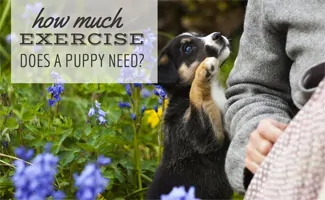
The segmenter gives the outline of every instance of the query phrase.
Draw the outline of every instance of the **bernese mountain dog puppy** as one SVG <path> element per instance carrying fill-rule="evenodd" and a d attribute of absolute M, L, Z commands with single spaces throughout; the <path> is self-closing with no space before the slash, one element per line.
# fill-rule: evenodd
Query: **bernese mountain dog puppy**
<path fill-rule="evenodd" d="M 196 197 L 202 199 L 231 199 L 233 193 L 227 178 L 224 167 L 226 154 L 229 144 L 229 140 L 223 129 L 223 123 L 222 112 L 226 101 L 224 90 L 217 79 L 220 68 L 230 54 L 229 41 L 219 33 L 215 32 L 204 37 L 191 33 L 183 33 L 172 40 L 164 47 L 159 56 L 158 71 L 158 82 L 165 90 L 169 99 L 169 103 L 164 115 L 163 129 L 164 139 L 164 149 L 162 159 L 156 171 L 155 175 L 146 195 L 146 199 L 160 199 L 162 194 L 167 194 L 176 186 L 184 186 L 188 190 L 190 186 L 194 186 Z"/>

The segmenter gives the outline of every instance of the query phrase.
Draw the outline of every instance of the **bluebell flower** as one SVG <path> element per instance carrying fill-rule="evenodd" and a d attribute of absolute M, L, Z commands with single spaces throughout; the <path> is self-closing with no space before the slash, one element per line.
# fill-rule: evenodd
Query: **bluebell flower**
<path fill-rule="evenodd" d="M 48 102 L 49 106 L 53 106 L 58 102 L 62 99 L 61 98 L 60 96 L 64 90 L 64 88 L 63 84 L 55 84 L 52 86 L 48 87 L 48 91 L 50 95 L 51 93 L 51 99 L 48 100 Z"/>
<path fill-rule="evenodd" d="M 131 118 L 134 122 L 136 119 L 136 115 L 132 113 L 131 116 Z"/>
<path fill-rule="evenodd" d="M 90 109 L 88 113 L 88 117 L 91 117 L 95 115 L 96 113 L 95 109 L 93 107 L 91 108 Z"/>
<path fill-rule="evenodd" d="M 8 141 L 1 141 L 2 146 L 4 149 L 8 149 L 9 145 Z"/>
<path fill-rule="evenodd" d="M 55 72 L 51 72 L 51 75 L 54 81 L 54 84 L 51 86 L 47 88 L 48 92 L 51 96 L 52 97 L 48 100 L 48 104 L 49 106 L 53 106 L 62 99 L 60 97 L 64 90 L 64 84 L 63 86 L 64 80 L 59 74 Z"/>
<path fill-rule="evenodd" d="M 24 147 L 20 147 L 15 149 L 15 153 L 19 158 L 23 160 L 28 161 L 31 159 L 34 154 L 34 150 L 32 149 L 25 149 Z"/>
<path fill-rule="evenodd" d="M 163 104 L 163 99 L 159 98 L 158 100 L 158 104 L 161 105 Z"/>
<path fill-rule="evenodd" d="M 195 197 L 195 189 L 194 187 L 190 187 L 187 193 L 184 186 L 179 186 L 181 187 L 174 187 L 170 193 L 166 195 L 161 195 L 161 200 L 197 200 L 199 199 Z"/>
<path fill-rule="evenodd" d="M 95 103 L 95 107 L 98 109 L 100 109 L 101 105 L 101 103 L 99 103 L 96 99 Z"/>
<path fill-rule="evenodd" d="M 141 109 L 141 113 L 143 114 L 145 112 L 146 108 L 146 106 L 144 104 Z"/>
<path fill-rule="evenodd" d="M 102 166 L 107 165 L 112 161 L 108 158 L 103 157 L 105 156 L 100 156 L 97 161 L 97 163 L 90 163 L 86 165 L 84 169 L 79 176 L 76 174 L 74 174 L 75 185 L 78 189 L 77 193 L 76 194 L 76 198 L 79 200 L 92 200 L 96 199 L 98 195 L 104 191 L 107 186 L 109 182 L 109 179 L 104 178 L 101 173 L 100 168 Z"/>
<path fill-rule="evenodd" d="M 158 106 L 154 106 L 154 109 L 157 114 L 158 112 Z"/>
<path fill-rule="evenodd" d="M 100 109 L 98 109 L 98 115 L 101 116 L 105 117 L 107 113 Z"/>
<path fill-rule="evenodd" d="M 98 116 L 99 124 L 101 125 L 106 123 L 108 121 L 102 116 Z"/>
<path fill-rule="evenodd" d="M 167 95 L 165 91 L 162 87 L 158 85 L 159 86 L 156 86 L 153 92 L 155 95 L 162 99 L 164 99 L 168 96 Z"/>
<path fill-rule="evenodd" d="M 100 155 L 97 160 L 98 167 L 99 166 L 103 166 L 107 165 L 111 163 L 111 158 L 104 157 L 103 155 Z"/>
<path fill-rule="evenodd" d="M 130 96 L 132 95 L 131 86 L 130 84 L 125 84 L 125 89 L 129 97 Z"/>
<path fill-rule="evenodd" d="M 31 161 L 33 165 L 28 165 L 22 160 L 18 160 L 14 161 L 14 165 L 16 168 L 14 175 L 12 178 L 15 188 L 15 198 L 18 200 L 46 199 L 46 198 L 51 196 L 55 199 L 64 199 L 65 196 L 63 192 L 59 191 L 55 191 L 53 185 L 57 171 L 57 166 L 59 159 L 50 153 L 49 154 L 50 146 L 48 145 L 43 153 L 38 155 Z M 22 159 L 30 159 L 33 151 L 31 150 L 27 150 L 22 147 L 15 150 L 17 156 Z"/>
<path fill-rule="evenodd" d="M 121 109 L 126 108 L 131 108 L 131 107 L 130 103 L 126 102 L 119 102 L 119 106 Z"/>
<path fill-rule="evenodd" d="M 105 118 L 107 114 L 107 112 L 103 111 L 101 108 L 101 103 L 99 103 L 96 99 L 95 103 L 95 107 L 91 107 L 88 113 L 88 117 L 96 116 L 98 121 L 100 125 L 104 124 L 108 121 Z"/>
<path fill-rule="evenodd" d="M 142 88 L 142 84 L 138 83 L 134 83 L 134 86 L 137 87 Z"/>
<path fill-rule="evenodd" d="M 142 98 L 147 98 L 151 96 L 151 92 L 146 88 L 144 88 L 141 90 L 141 94 Z"/>

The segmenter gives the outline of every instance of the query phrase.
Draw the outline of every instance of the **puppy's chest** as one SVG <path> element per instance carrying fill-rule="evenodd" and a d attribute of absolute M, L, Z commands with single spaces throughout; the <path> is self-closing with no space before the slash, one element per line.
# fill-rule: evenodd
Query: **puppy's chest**
<path fill-rule="evenodd" d="M 211 86 L 210 88 L 211 92 L 211 96 L 213 100 L 213 101 L 218 107 L 223 114 L 224 112 L 224 108 L 227 100 L 226 99 L 224 90 L 220 85 L 217 80 L 215 80 L 211 82 Z"/>

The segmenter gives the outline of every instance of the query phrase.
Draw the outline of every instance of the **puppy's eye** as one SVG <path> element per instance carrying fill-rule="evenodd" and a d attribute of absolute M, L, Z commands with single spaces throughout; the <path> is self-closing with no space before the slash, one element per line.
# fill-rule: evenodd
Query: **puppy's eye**
<path fill-rule="evenodd" d="M 194 47 L 194 46 L 190 44 L 186 44 L 184 45 L 183 46 L 183 52 L 187 54 L 191 53 L 193 51 Z"/>

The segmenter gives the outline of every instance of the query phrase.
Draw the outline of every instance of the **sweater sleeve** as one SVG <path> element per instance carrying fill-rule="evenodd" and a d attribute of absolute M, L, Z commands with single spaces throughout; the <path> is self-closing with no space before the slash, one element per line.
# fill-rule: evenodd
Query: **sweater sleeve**
<path fill-rule="evenodd" d="M 285 29 L 275 29 L 268 19 L 272 12 L 272 5 L 265 6 L 263 0 L 248 0 L 244 25 L 244 30 L 240 40 L 240 46 L 237 59 L 227 81 L 228 87 L 226 91 L 226 95 L 227 99 L 225 117 L 225 127 L 231 140 L 226 159 L 226 172 L 230 183 L 235 191 L 242 194 L 245 192 L 243 182 L 244 178 L 245 156 L 245 151 L 249 138 L 250 134 L 257 126 L 261 119 L 270 118 L 283 123 L 288 123 L 292 116 L 292 101 L 290 93 L 289 74 L 291 62 L 286 55 L 285 50 Z"/>

